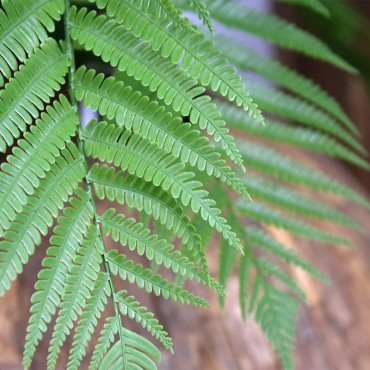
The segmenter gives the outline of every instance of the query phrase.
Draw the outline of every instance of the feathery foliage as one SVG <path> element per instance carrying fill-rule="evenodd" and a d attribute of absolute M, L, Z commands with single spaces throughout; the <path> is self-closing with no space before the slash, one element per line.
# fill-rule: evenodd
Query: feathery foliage
<path fill-rule="evenodd" d="M 207 308 L 208 301 L 181 287 L 187 278 L 218 293 L 220 305 L 224 305 L 227 284 L 234 271 L 238 270 L 240 305 L 243 319 L 252 313 L 280 357 L 286 370 L 292 368 L 298 300 L 305 301 L 305 294 L 285 268 L 285 263 L 302 269 L 320 279 L 327 280 L 324 274 L 263 230 L 264 225 L 274 225 L 294 234 L 326 243 L 350 245 L 348 241 L 310 225 L 310 219 L 328 220 L 362 230 L 349 216 L 293 189 L 292 184 L 334 193 L 370 208 L 368 200 L 326 175 L 280 153 L 272 147 L 254 143 L 249 135 L 300 147 L 338 158 L 366 169 L 370 167 L 355 126 L 333 97 L 312 81 L 278 62 L 261 56 L 217 32 L 218 23 L 261 37 L 278 45 L 330 63 L 349 72 L 356 70 L 316 37 L 277 16 L 259 13 L 235 1 L 217 0 L 2 0 L 0 11 L 0 151 L 4 156 L 0 172 L 0 296 L 4 295 L 32 255 L 44 253 L 40 247 L 44 238 L 48 244 L 33 292 L 24 350 L 23 367 L 30 368 L 35 353 L 46 332 L 52 330 L 45 367 L 52 369 L 59 367 L 60 351 L 73 335 L 65 369 L 86 368 L 88 347 L 95 342 L 89 369 L 156 369 L 162 352 L 150 341 L 125 327 L 123 317 L 135 320 L 173 354 L 172 340 L 152 312 L 138 302 L 125 288 L 139 288 L 176 303 Z M 211 276 L 205 252 L 216 231 L 221 234 L 218 282 Z M 232 62 L 242 71 L 251 71 L 272 81 L 289 92 L 242 80 Z M 281 0 L 306 7 L 328 18 L 330 9 L 317 0 Z M 183 9 L 193 12 L 203 25 L 198 27 L 181 14 Z M 96 111 L 96 118 L 85 124 L 80 109 Z M 280 115 L 282 122 L 262 118 L 260 107 L 267 114 Z M 241 131 L 248 139 L 235 140 L 228 128 Z M 94 334 L 100 319 L 106 320 L 100 334 Z M 102 212 L 95 202 L 113 203 Z M 120 244 L 117 250 L 110 247 L 110 239 Z M 264 203 L 251 202 L 249 193 Z M 113 314 L 107 315 L 109 305 Z"/>

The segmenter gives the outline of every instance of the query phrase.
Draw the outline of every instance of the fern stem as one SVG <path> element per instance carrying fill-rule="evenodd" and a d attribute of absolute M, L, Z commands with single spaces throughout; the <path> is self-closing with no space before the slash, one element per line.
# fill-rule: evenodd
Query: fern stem
<path fill-rule="evenodd" d="M 66 46 L 67 48 L 67 53 L 70 59 L 70 65 L 68 69 L 68 87 L 71 104 L 78 116 L 80 121 L 80 125 L 76 139 L 79 151 L 84 158 L 84 163 L 87 169 L 88 163 L 84 154 L 81 119 L 79 106 L 75 98 L 73 82 L 76 68 L 75 61 L 74 50 L 68 22 L 68 16 L 70 9 L 70 0 L 65 0 L 64 26 Z M 122 321 L 115 295 L 115 289 L 109 265 L 105 257 L 107 252 L 101 231 L 100 221 L 97 217 L 96 206 L 90 182 L 85 175 L 84 181 L 87 192 L 90 198 L 90 201 L 94 210 L 93 222 L 97 228 L 99 234 L 98 237 L 100 239 L 104 252 L 102 255 L 103 264 L 105 272 L 108 276 L 108 280 L 110 288 L 110 292 L 113 306 L 116 317 L 119 324 L 119 334 L 121 346 L 122 356 L 124 363 L 124 368 L 126 368 L 126 359 L 124 345 L 124 339 Z"/>

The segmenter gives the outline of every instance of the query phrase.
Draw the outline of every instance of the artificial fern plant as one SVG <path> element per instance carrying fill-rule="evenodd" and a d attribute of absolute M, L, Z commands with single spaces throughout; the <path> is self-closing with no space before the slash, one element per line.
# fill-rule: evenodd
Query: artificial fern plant
<path fill-rule="evenodd" d="M 134 318 L 168 350 L 172 352 L 172 340 L 157 319 L 126 290 L 120 290 L 121 280 L 133 283 L 150 293 L 185 304 L 207 307 L 207 301 L 182 288 L 185 279 L 191 279 L 214 290 L 223 306 L 227 282 L 236 264 L 240 275 L 240 302 L 243 318 L 252 313 L 288 369 L 293 368 L 294 325 L 303 291 L 277 260 L 296 265 L 324 281 L 325 275 L 267 233 L 262 225 L 275 225 L 295 234 L 322 242 L 349 245 L 348 241 L 311 226 L 306 217 L 325 219 L 359 229 L 355 222 L 342 213 L 294 190 L 289 184 L 298 184 L 318 190 L 336 193 L 369 208 L 367 200 L 326 175 L 278 152 L 271 142 L 278 141 L 337 157 L 361 167 L 370 169 L 355 126 L 334 99 L 312 81 L 274 60 L 264 57 L 218 33 L 216 25 L 220 23 L 329 63 L 352 73 L 354 69 L 316 37 L 273 15 L 259 13 L 236 1 L 106 0 L 2 0 L 0 14 L 0 150 L 7 155 L 1 166 L 0 181 L 0 295 L 9 289 L 44 237 L 51 235 L 35 288 L 24 348 L 24 367 L 29 368 L 38 345 L 49 326 L 53 326 L 46 368 L 55 369 L 60 351 L 68 335 L 73 335 L 67 369 L 79 368 L 89 345 L 95 345 L 89 368 L 152 369 L 160 359 L 160 351 L 150 341 L 124 327 L 122 316 Z M 205 250 L 215 232 L 221 235 L 218 282 L 209 273 Z M 242 80 L 231 63 L 241 71 L 253 71 L 286 90 Z M 320 16 L 331 16 L 323 1 L 290 1 L 309 7 Z M 79 111 L 86 107 L 99 114 L 83 128 Z M 203 28 L 183 17 L 180 8 L 197 13 Z M 131 260 L 132 250 L 151 261 L 150 269 Z M 95 201 L 104 199 L 113 205 L 102 213 L 98 212 Z M 108 236 L 122 245 L 118 250 L 108 248 Z M 166 278 L 157 273 L 158 265 L 172 270 Z M 242 132 L 243 139 L 234 140 L 228 128 Z M 104 313 L 106 305 L 113 305 L 114 315 L 108 318 Z M 103 331 L 94 333 L 98 320 L 105 320 Z M 255 139 L 256 135 L 267 140 L 265 146 Z"/>

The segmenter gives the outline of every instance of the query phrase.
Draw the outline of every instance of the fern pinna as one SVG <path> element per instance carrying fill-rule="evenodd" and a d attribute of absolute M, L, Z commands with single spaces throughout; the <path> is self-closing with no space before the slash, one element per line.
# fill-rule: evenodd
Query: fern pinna
<path fill-rule="evenodd" d="M 334 99 L 313 82 L 282 65 L 216 33 L 218 23 L 261 37 L 280 46 L 301 52 L 352 72 L 353 68 L 314 36 L 275 16 L 259 13 L 235 1 L 105 0 L 2 0 L 0 14 L 0 150 L 7 156 L 1 165 L 0 182 L 0 295 L 4 294 L 47 235 L 51 235 L 32 298 L 24 351 L 24 367 L 29 368 L 36 350 L 46 331 L 53 327 L 46 368 L 56 368 L 61 348 L 69 335 L 73 335 L 67 367 L 74 370 L 84 364 L 89 342 L 96 342 L 89 368 L 153 369 L 162 353 L 148 340 L 124 327 L 122 316 L 134 318 L 168 350 L 173 352 L 172 340 L 157 319 L 126 290 L 119 290 L 122 279 L 162 298 L 206 308 L 208 302 L 181 287 L 188 278 L 212 288 L 223 306 L 226 285 L 235 265 L 239 266 L 241 311 L 244 319 L 252 313 L 288 369 L 292 368 L 298 300 L 305 300 L 304 292 L 272 255 L 325 281 L 325 275 L 265 231 L 263 225 L 273 225 L 304 237 L 327 243 L 350 244 L 347 240 L 326 233 L 297 216 L 326 219 L 360 229 L 348 216 L 292 189 L 290 185 L 298 184 L 347 197 L 365 207 L 370 205 L 367 200 L 326 175 L 276 151 L 269 142 L 278 141 L 337 157 L 369 170 L 355 126 Z M 219 282 L 210 276 L 205 250 L 216 230 L 221 236 Z M 274 88 L 242 81 L 231 62 L 242 71 L 251 70 L 279 85 Z M 326 17 L 330 12 L 321 1 L 294 0 Z M 79 111 L 85 106 L 100 115 L 83 127 Z M 117 207 L 98 213 L 95 201 L 104 199 Z M 133 251 L 151 261 L 151 269 L 131 260 Z M 182 9 L 195 13 L 203 25 L 197 26 L 181 14 Z M 249 139 L 235 140 L 227 127 L 246 133 Z M 155 271 L 157 265 L 173 271 L 165 278 Z M 118 249 L 109 249 L 103 236 L 121 244 Z M 273 112 L 274 120 L 264 120 L 256 102 L 266 115 Z M 106 318 L 105 309 L 108 304 L 113 306 L 114 315 Z M 100 334 L 94 334 L 99 319 L 105 322 Z M 254 140 L 255 135 L 267 139 L 263 146 Z M 231 192 L 241 198 L 235 202 Z M 288 92 L 277 91 L 280 85 Z"/>

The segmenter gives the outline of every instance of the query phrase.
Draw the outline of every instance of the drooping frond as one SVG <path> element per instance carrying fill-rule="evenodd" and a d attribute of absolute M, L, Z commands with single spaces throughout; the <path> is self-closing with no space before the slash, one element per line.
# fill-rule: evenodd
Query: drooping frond
<path fill-rule="evenodd" d="M 248 71 L 253 71 L 262 76 L 270 80 L 316 105 L 336 118 L 340 121 L 353 133 L 358 136 L 359 132 L 354 124 L 340 106 L 337 101 L 319 86 L 306 77 L 287 67 L 278 61 L 265 57 L 261 56 L 251 49 L 248 49 L 230 39 L 220 35 L 216 35 L 214 39 L 217 47 L 221 49 L 231 62 L 243 70 Z"/>
<path fill-rule="evenodd" d="M 253 143 L 249 141 L 239 141 L 238 145 L 244 160 L 249 166 L 267 174 L 273 176 L 290 183 L 303 185 L 317 190 L 321 190 L 334 193 L 348 198 L 370 209 L 370 203 L 364 197 L 349 189 L 340 183 L 321 172 L 305 165 L 284 155 L 273 149 L 262 145 Z"/>
<path fill-rule="evenodd" d="M 219 282 L 226 290 L 228 281 L 233 271 L 238 254 L 234 248 L 230 248 L 226 241 L 222 240 L 220 248 L 219 257 Z M 219 302 L 222 308 L 224 305 L 224 297 L 220 295 L 219 298 Z"/>
<path fill-rule="evenodd" d="M 10 1 L 4 0 L 1 2 L 2 8 L 0 11 L 0 86 L 4 85 L 4 79 L 9 79 L 12 72 L 18 68 L 18 61 L 24 62 L 29 55 L 47 38 L 47 32 L 53 32 L 55 28 L 54 21 L 59 21 L 64 11 L 64 0 L 42 0 L 38 1 L 30 0 L 14 0 Z"/>
<path fill-rule="evenodd" d="M 47 250 L 46 255 L 42 263 L 43 267 L 38 276 L 39 279 L 35 285 L 35 292 L 31 299 L 31 314 L 27 331 L 26 341 L 24 353 L 24 366 L 28 368 L 36 348 L 44 333 L 47 329 L 47 325 L 51 320 L 51 316 L 54 315 L 61 302 L 61 296 L 66 285 L 69 274 L 69 269 L 76 254 L 78 246 L 83 242 L 84 235 L 87 231 L 92 219 L 94 211 L 88 196 L 85 191 L 80 188 L 75 191 L 79 198 L 72 198 L 69 203 L 73 206 L 64 209 L 64 215 L 58 218 L 58 224 L 54 229 L 54 234 L 50 240 L 50 246 Z"/>
<path fill-rule="evenodd" d="M 139 264 L 135 265 L 132 260 L 127 260 L 125 254 L 118 254 L 118 250 L 112 250 L 105 256 L 110 265 L 112 273 L 116 275 L 118 273 L 123 280 L 127 280 L 131 283 L 136 283 L 138 287 L 144 289 L 148 293 L 152 292 L 157 296 L 161 295 L 165 299 L 171 298 L 173 301 L 177 301 L 181 304 L 191 304 L 195 306 L 204 307 L 208 307 L 208 302 L 201 298 L 196 296 L 192 293 L 186 291 L 162 278 L 160 274 L 153 274 L 150 269 L 144 269 L 143 265 Z"/>
<path fill-rule="evenodd" d="M 159 361 L 161 360 L 161 353 L 152 343 L 143 337 L 131 331 L 124 329 L 123 332 L 123 337 L 120 341 L 116 342 L 104 357 L 100 365 L 100 369 L 122 369 L 124 365 L 126 369 L 141 369 L 156 370 L 157 368 L 152 359 Z M 124 346 L 124 358 L 122 358 L 122 342 Z"/>
<path fill-rule="evenodd" d="M 255 317 L 256 321 L 260 323 L 262 329 L 266 334 L 269 340 L 277 351 L 283 363 L 285 369 L 289 370 L 293 370 L 293 355 L 295 339 L 295 322 L 298 316 L 299 305 L 297 301 L 288 294 L 264 282 L 263 285 L 263 291 L 261 299 L 258 302 Z"/>
<path fill-rule="evenodd" d="M 264 257 L 258 257 L 255 261 L 258 266 L 261 270 L 261 272 L 278 280 L 282 283 L 301 299 L 304 301 L 306 300 L 306 295 L 298 285 L 289 274 L 288 274 L 275 264 Z"/>
<path fill-rule="evenodd" d="M 254 34 L 278 45 L 282 47 L 291 49 L 302 53 L 314 58 L 323 60 L 347 71 L 352 72 L 356 71 L 352 66 L 331 51 L 329 47 L 316 37 L 288 22 L 274 15 L 259 12 L 249 7 L 244 6 L 240 4 L 226 0 L 203 0 L 212 16 L 218 21 L 228 26 L 239 29 L 246 32 Z M 179 4 L 183 8 L 187 8 L 186 0 L 176 0 L 176 4 Z"/>
<path fill-rule="evenodd" d="M 189 250 L 201 250 L 200 241 L 200 237 L 195 231 L 194 227 L 189 221 L 182 209 L 172 197 L 160 188 L 135 176 L 125 174 L 123 171 L 116 172 L 114 168 L 104 165 L 100 167 L 96 164 L 94 164 L 87 175 L 87 179 L 94 185 L 95 193 L 99 199 L 107 199 L 111 201 L 116 201 L 120 204 L 125 204 L 131 208 L 135 208 L 139 211 L 143 211 L 157 220 L 169 230 L 171 230 L 179 237 Z"/>
<path fill-rule="evenodd" d="M 172 344 L 172 339 L 169 337 L 167 332 L 163 330 L 163 327 L 154 316 L 154 314 L 148 311 L 146 307 L 140 306 L 140 303 L 136 301 L 134 297 L 127 295 L 127 291 L 124 290 L 119 292 L 115 296 L 120 306 L 120 310 L 123 315 L 127 315 L 129 318 L 134 319 L 141 324 L 143 328 L 146 328 L 149 333 L 158 340 L 159 340 L 162 345 L 173 353 Z"/>
<path fill-rule="evenodd" d="M 224 117 L 230 126 L 249 133 L 255 135 L 267 138 L 272 141 L 283 142 L 301 147 L 307 149 L 323 153 L 340 158 L 354 164 L 366 169 L 370 168 L 368 162 L 333 138 L 319 131 L 307 128 L 292 126 L 275 121 L 265 120 L 266 125 L 263 127 L 257 122 L 242 114 L 243 112 L 230 106 L 220 103 L 220 108 Z"/>
<path fill-rule="evenodd" d="M 112 162 L 116 165 L 129 172 L 148 181 L 152 181 L 155 186 L 161 186 L 164 190 L 169 191 L 174 198 L 180 200 L 184 206 L 190 205 L 193 212 L 200 212 L 204 220 L 209 222 L 211 226 L 216 228 L 231 245 L 240 251 L 240 242 L 224 218 L 220 216 L 220 210 L 215 207 L 215 201 L 207 198 L 208 192 L 203 189 L 199 189 L 202 184 L 198 181 L 193 180 L 194 174 L 190 172 L 183 172 L 184 164 L 178 162 L 175 157 L 158 148 L 158 144 L 151 144 L 147 139 L 143 139 L 140 135 L 132 133 L 114 125 L 102 122 L 95 127 L 95 122 L 91 122 L 86 128 L 83 134 L 85 151 L 86 155 L 89 155 L 102 161 Z"/>
<path fill-rule="evenodd" d="M 116 214 L 114 209 L 110 209 L 105 212 L 103 216 L 98 216 L 98 220 L 102 223 L 103 231 L 106 235 L 111 235 L 114 241 L 119 241 L 124 246 L 128 245 L 130 250 L 136 249 L 139 255 L 145 254 L 149 260 L 154 260 L 158 265 L 162 264 L 167 268 L 171 268 L 174 272 L 188 277 L 211 287 L 222 295 L 223 291 L 221 287 L 209 275 L 208 266 L 202 266 L 202 271 L 199 271 L 198 268 L 178 251 L 174 250 L 174 246 L 170 244 L 164 239 L 160 239 L 154 234 L 150 235 L 150 230 L 143 228 L 142 223 L 136 223 L 135 219 L 131 218 L 126 218 L 121 214 Z"/>
<path fill-rule="evenodd" d="M 199 19 L 202 20 L 203 24 L 208 27 L 208 28 L 212 35 L 214 34 L 214 29 L 210 14 L 207 8 L 207 7 L 202 0 L 189 0 L 187 1 L 191 4 L 190 5 L 198 15 Z"/>
<path fill-rule="evenodd" d="M 100 234 L 98 229 L 94 225 L 90 225 L 81 244 L 78 247 L 72 262 L 69 266 L 68 271 L 69 272 L 61 299 L 61 309 L 58 314 L 52 337 L 50 344 L 47 364 L 49 369 L 55 368 L 60 349 L 70 332 L 73 323 L 82 313 L 86 307 L 87 301 L 91 296 L 100 268 L 102 248 L 99 238 Z"/>
<path fill-rule="evenodd" d="M 340 223 L 346 226 L 350 226 L 358 229 L 359 227 L 353 220 L 344 214 L 312 198 L 299 193 L 289 188 L 270 181 L 265 180 L 252 174 L 244 175 L 243 181 L 253 196 L 254 196 L 265 202 L 269 202 L 287 210 L 288 211 L 315 218 L 326 219 Z"/>
<path fill-rule="evenodd" d="M 329 17 L 331 13 L 330 12 L 328 8 L 319 0 L 276 0 L 278 1 L 295 4 L 304 7 L 306 7 L 324 16 Z"/>
<path fill-rule="evenodd" d="M 332 118 L 312 105 L 299 98 L 294 97 L 261 84 L 254 83 L 249 85 L 250 92 L 260 106 L 267 111 L 278 114 L 286 118 L 288 118 L 305 125 L 311 126 L 328 133 L 341 140 L 360 153 L 366 153 L 366 152 L 362 145 L 355 139 Z"/>
<path fill-rule="evenodd" d="M 109 294 L 108 275 L 109 274 L 100 272 L 99 273 L 90 297 L 87 300 L 85 309 L 82 314 L 75 331 L 74 340 L 71 349 L 68 362 L 67 369 L 71 370 L 79 368 L 82 358 L 85 356 L 86 352 L 85 348 L 91 339 L 91 335 L 94 333 L 97 320 L 101 317 L 101 313 L 104 309 L 104 307 L 107 302 L 107 295 Z"/>
<path fill-rule="evenodd" d="M 303 259 L 292 249 L 287 248 L 269 235 L 261 230 L 253 226 L 248 226 L 245 230 L 246 237 L 251 244 L 254 244 L 263 249 L 267 251 L 272 253 L 286 262 L 300 267 L 301 268 L 314 276 L 324 281 L 328 281 L 328 278 L 320 271 L 311 264 Z"/>
<path fill-rule="evenodd" d="M 251 271 L 253 267 L 253 257 L 251 253 L 250 248 L 246 241 L 244 244 L 244 255 L 241 257 L 239 267 L 239 275 L 238 273 L 239 281 L 239 303 L 241 311 L 242 320 L 246 321 L 247 317 L 247 297 L 249 297 L 250 291 L 250 285 Z"/>
<path fill-rule="evenodd" d="M 111 344 L 114 340 L 115 336 L 118 332 L 117 316 L 112 317 L 107 317 L 106 322 L 100 334 L 97 345 L 95 347 L 91 360 L 89 368 L 90 370 L 94 370 L 98 369 L 101 362 L 108 350 Z M 125 333 L 124 337 L 127 338 L 128 336 L 125 329 Z"/>
<path fill-rule="evenodd" d="M 201 171 L 206 171 L 208 175 L 218 177 L 239 193 L 248 197 L 248 193 L 234 173 L 225 163 L 213 146 L 209 144 L 209 140 L 198 131 L 192 129 L 190 123 L 185 123 L 178 117 L 173 117 L 171 113 L 165 111 L 164 107 L 137 92 L 133 92 L 130 86 L 125 87 L 121 81 L 116 82 L 114 77 L 104 78 L 103 74 L 95 75 L 95 70 L 90 70 L 85 73 L 86 68 L 81 68 L 77 71 L 74 83 L 77 100 L 82 101 L 86 107 L 90 106 L 94 111 L 98 109 L 100 114 L 116 121 L 119 126 L 123 126 L 149 140 L 179 158 L 183 162 L 195 166 Z"/>
<path fill-rule="evenodd" d="M 69 64 L 69 60 L 54 39 L 48 38 L 25 62 L 14 75 L 0 92 L 0 118 L 1 122 L 0 131 L 0 151 L 5 153 L 8 147 L 14 144 L 14 139 L 19 137 L 21 132 L 25 132 L 27 124 L 31 124 L 33 120 L 39 117 L 40 111 L 44 110 L 44 105 L 49 103 L 51 98 L 54 97 L 55 93 L 65 81 L 64 77 L 67 73 Z"/>
<path fill-rule="evenodd" d="M 226 127 L 216 106 L 208 96 L 204 95 L 205 87 L 198 86 L 197 82 L 177 66 L 162 57 L 139 39 L 135 37 L 122 26 L 102 15 L 97 16 L 94 11 L 87 13 L 85 7 L 77 13 L 73 7 L 69 17 L 72 30 L 72 37 L 89 50 L 121 71 L 125 71 L 128 75 L 132 76 L 157 94 L 158 98 L 162 100 L 167 105 L 171 105 L 174 110 L 189 118 L 191 123 L 198 124 L 200 128 L 206 129 L 209 134 L 214 136 L 215 141 L 219 141 L 232 160 L 242 166 L 236 146 Z"/>
<path fill-rule="evenodd" d="M 75 145 L 71 143 L 68 147 L 64 149 L 51 167 L 47 174 L 46 179 L 41 180 L 33 196 L 29 196 L 21 212 L 16 215 L 14 222 L 11 223 L 8 231 L 4 233 L 3 239 L 0 243 L 0 295 L 4 295 L 4 289 L 9 289 L 10 285 L 10 280 L 14 280 L 23 269 L 23 264 L 28 263 L 28 257 L 33 254 L 35 250 L 35 246 L 41 244 L 41 237 L 47 235 L 49 228 L 53 225 L 53 220 L 59 216 L 59 212 L 63 207 L 75 190 L 85 174 L 80 154 Z"/>
<path fill-rule="evenodd" d="M 259 120 L 263 121 L 260 111 L 249 96 L 240 81 L 240 76 L 237 75 L 234 68 L 227 66 L 228 62 L 219 51 L 213 48 L 213 42 L 205 39 L 205 35 L 200 33 L 195 33 L 189 32 L 185 34 L 181 32 L 172 24 L 170 19 L 166 20 L 160 20 L 150 14 L 146 11 L 151 1 L 145 1 L 139 2 L 131 0 L 123 2 L 116 0 L 105 0 L 101 1 L 89 0 L 91 2 L 96 2 L 100 9 L 106 7 L 108 16 L 115 18 L 118 23 L 122 23 L 126 29 L 131 31 L 137 37 L 150 44 L 154 50 L 159 50 L 162 56 L 170 59 L 172 63 L 177 64 L 181 61 L 181 68 L 189 72 L 192 78 L 196 79 L 204 86 L 208 86 L 214 91 L 219 93 L 243 108 Z"/>
<path fill-rule="evenodd" d="M 264 204 L 255 202 L 257 201 L 247 203 L 241 199 L 237 204 L 237 208 L 244 214 L 253 219 L 268 225 L 273 225 L 287 230 L 295 234 L 303 236 L 307 238 L 330 243 L 346 245 L 347 246 L 351 246 L 350 242 L 344 239 L 326 233 L 317 228 L 310 225 L 309 224 L 295 218 L 289 217 L 285 215 L 276 209 L 271 208 Z"/>
<path fill-rule="evenodd" d="M 21 212 L 24 205 L 26 204 L 28 195 L 32 195 L 37 187 L 39 186 L 40 178 L 44 178 L 59 154 L 60 150 L 64 148 L 76 131 L 78 120 L 77 116 L 65 97 L 62 95 L 59 101 L 54 102 L 53 106 L 48 106 L 46 110 L 31 128 L 30 131 L 25 133 L 23 138 L 18 140 L 17 145 L 12 151 L 14 153 L 7 157 L 7 162 L 2 163 L 0 175 L 0 234 L 10 226 L 10 221 L 14 220 L 17 213 Z"/>

